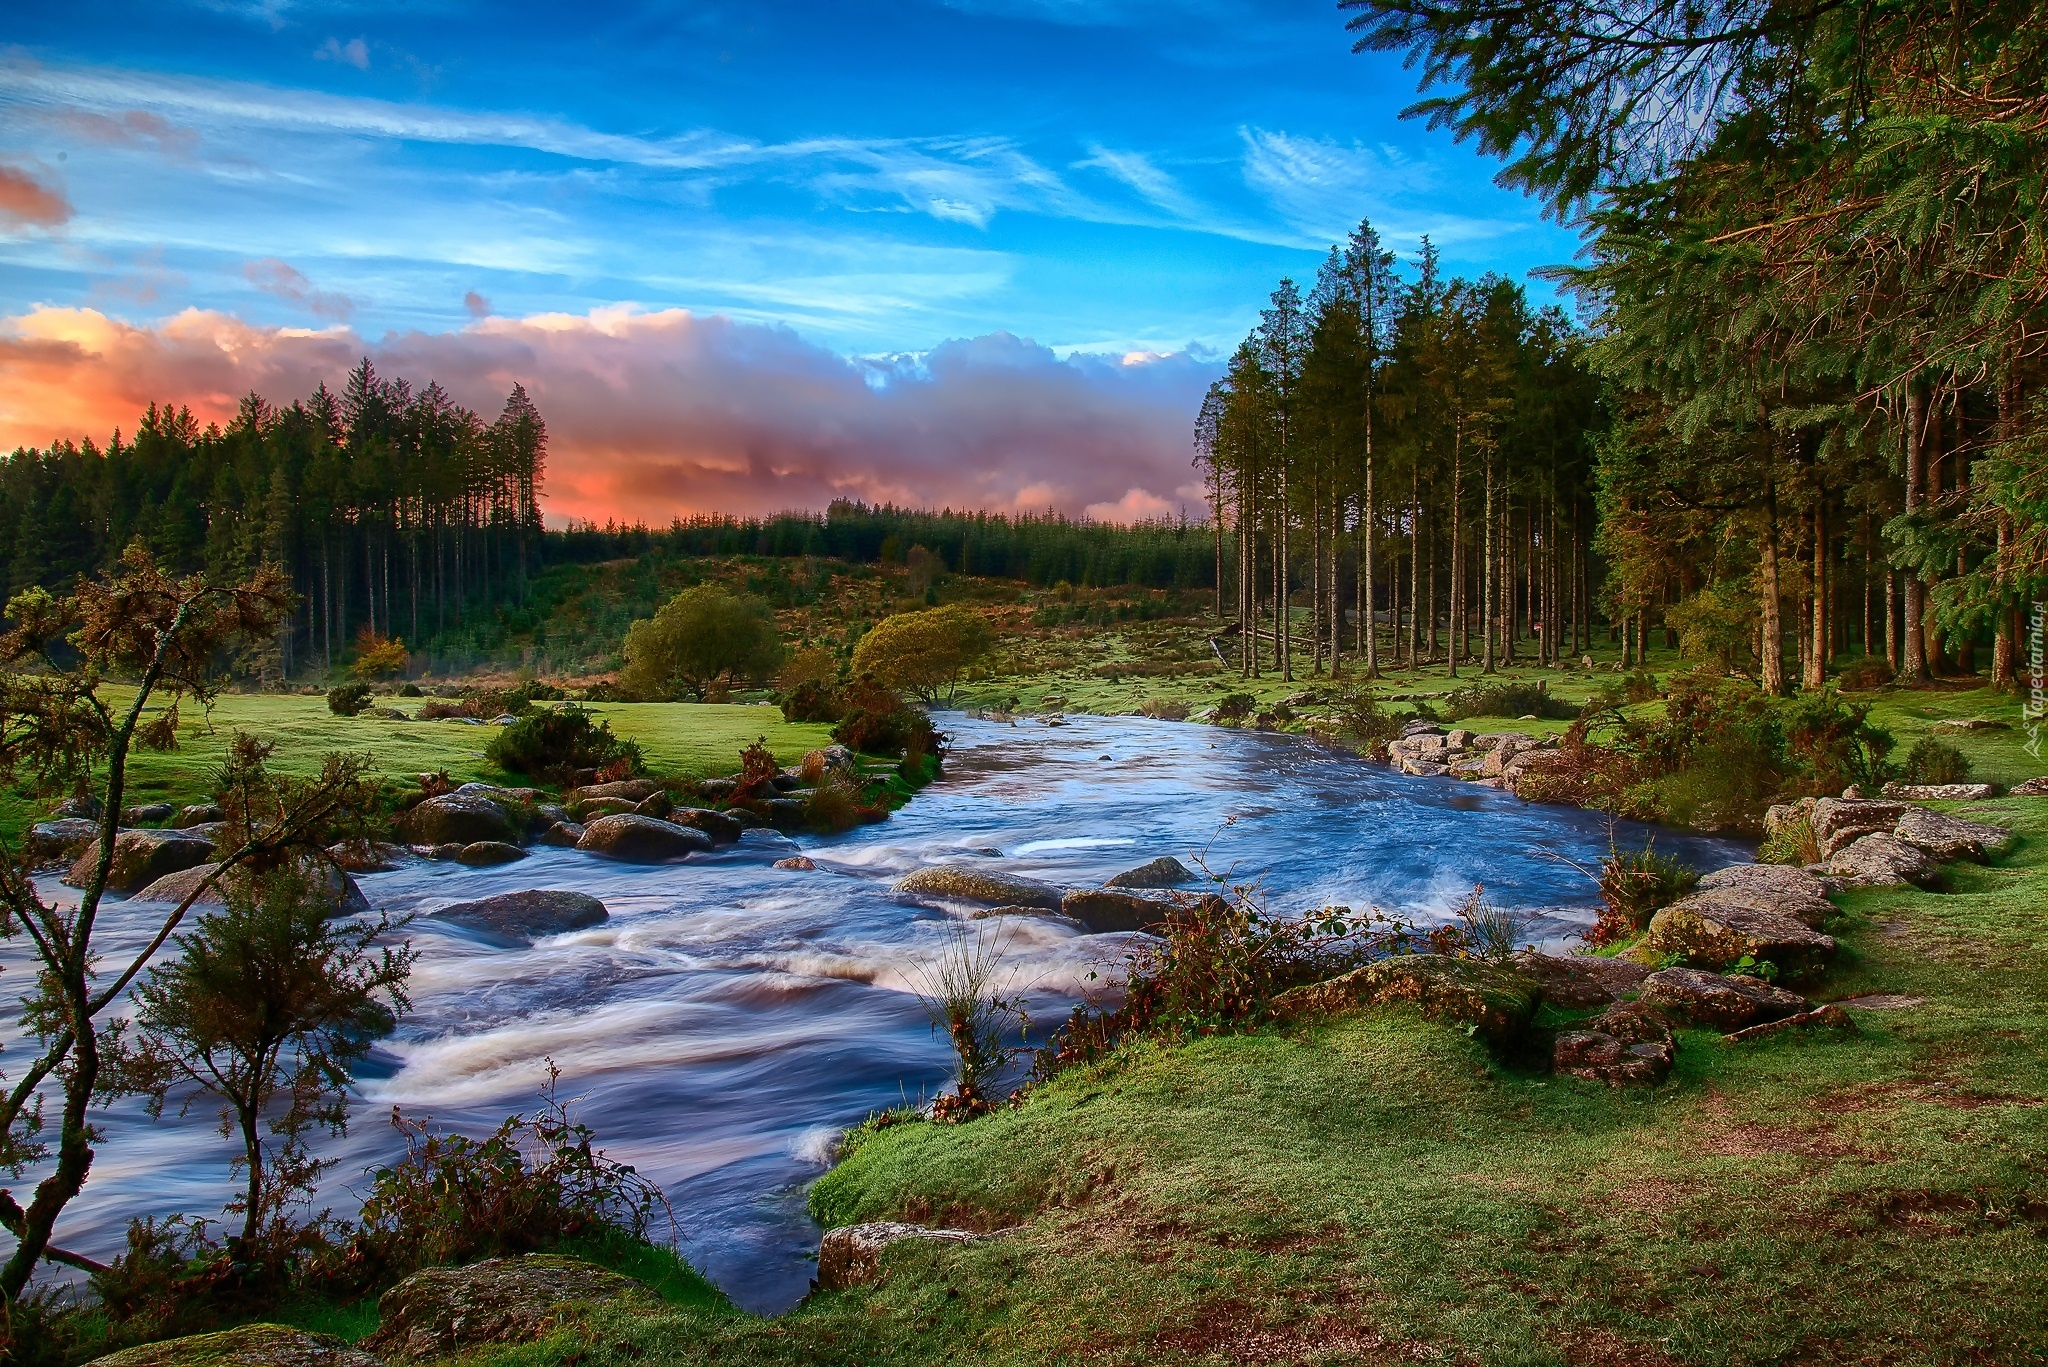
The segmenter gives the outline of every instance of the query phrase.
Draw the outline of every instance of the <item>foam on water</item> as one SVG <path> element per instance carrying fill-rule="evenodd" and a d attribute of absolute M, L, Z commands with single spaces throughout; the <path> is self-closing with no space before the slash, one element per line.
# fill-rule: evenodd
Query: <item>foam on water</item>
<path fill-rule="evenodd" d="M 665 1186 L 688 1254 L 744 1306 L 766 1311 L 788 1307 L 807 1289 L 818 1232 L 804 1213 L 802 1188 L 824 1167 L 838 1134 L 872 1110 L 932 1096 L 945 1084 L 947 1053 L 915 994 L 922 972 L 967 925 L 1004 938 L 1006 971 L 1040 1022 L 1061 1020 L 1074 1000 L 1104 989 L 1139 937 L 1081 935 L 1063 922 L 1024 916 L 966 922 L 967 909 L 897 899 L 889 883 L 917 866 L 964 859 L 1063 885 L 1087 885 L 1163 854 L 1261 883 L 1272 908 L 1283 911 L 1337 903 L 1442 918 L 1481 880 L 1496 904 L 1539 912 L 1534 933 L 1556 942 L 1591 922 L 1592 884 L 1554 854 L 1593 866 L 1609 845 L 1604 816 L 1523 805 L 1501 793 L 1393 774 L 1305 740 L 1137 719 L 1073 718 L 1062 728 L 945 718 L 957 741 L 944 778 L 886 823 L 822 840 L 752 833 L 735 848 L 675 866 L 637 868 L 551 847 L 492 870 L 422 862 L 359 880 L 373 902 L 394 912 L 423 912 L 517 888 L 570 888 L 602 898 L 611 913 L 606 924 L 508 949 L 431 919 L 415 922 L 414 1010 L 366 1065 L 349 1135 L 322 1148 L 339 1162 L 321 1201 L 345 1216 L 360 1197 L 363 1171 L 402 1150 L 386 1119 L 393 1104 L 452 1129 L 481 1134 L 514 1110 L 531 1111 L 549 1057 L 607 1150 Z M 102 1256 L 118 1251 L 128 1219 L 146 1213 L 215 1215 L 231 1191 L 230 1147 L 203 1099 L 181 1116 L 176 1099 L 156 1123 L 133 1101 L 109 1107 L 92 1180 L 60 1224 L 60 1243 Z M 107 953 L 147 943 L 149 910 L 111 901 L 101 912 Z M 1658 845 L 1711 867 L 1741 856 L 1740 844 L 1661 834 Z M 1 983 L 25 980 L 21 943 L 0 944 Z M 770 862 L 802 848 L 816 871 L 775 870 Z"/>

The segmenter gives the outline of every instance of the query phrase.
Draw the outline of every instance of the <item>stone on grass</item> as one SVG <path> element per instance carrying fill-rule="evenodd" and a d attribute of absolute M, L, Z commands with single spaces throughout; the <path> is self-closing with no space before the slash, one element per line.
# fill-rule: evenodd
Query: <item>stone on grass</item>
<path fill-rule="evenodd" d="M 1105 886 L 1115 888 L 1163 888 L 1176 886 L 1194 881 L 1196 875 L 1173 856 L 1161 856 L 1144 864 L 1106 879 Z"/>
<path fill-rule="evenodd" d="M 2048 774 L 2029 779 L 2008 789 L 2008 796 L 2032 797 L 2041 796 L 2048 796 Z"/>
<path fill-rule="evenodd" d="M 1828 1003 L 1808 1011 L 1752 1025 L 1724 1035 L 1724 1042 L 1738 1043 L 1792 1030 L 1828 1029 L 1844 1032 L 1856 1032 L 1856 1026 L 1846 1010 L 1839 1004 Z"/>
<path fill-rule="evenodd" d="M 1905 784 L 1890 782 L 1884 785 L 1882 792 L 1885 797 L 1918 802 L 1948 800 L 1977 801 L 1991 798 L 1995 793 L 1994 785 L 1986 783 L 1924 784 Z"/>
<path fill-rule="evenodd" d="M 1275 1000 L 1274 1013 L 1282 1019 L 1306 1019 L 1367 1005 L 1413 1005 L 1425 1018 L 1464 1024 L 1487 1041 L 1501 1044 L 1526 1030 L 1543 996 L 1536 981 L 1506 965 L 1440 955 L 1400 955 L 1370 963 L 1334 979 L 1288 990 Z"/>
<path fill-rule="evenodd" d="M 426 799 L 414 807 L 404 818 L 404 829 L 410 843 L 429 845 L 455 844 L 459 846 L 479 841 L 516 842 L 521 834 L 505 807 L 495 800 L 482 794 L 455 792 Z"/>
<path fill-rule="evenodd" d="M 565 933 L 603 923 L 609 918 L 607 909 L 600 899 L 570 890 L 534 889 L 511 892 L 450 906 L 432 913 L 430 919 L 442 920 L 490 935 L 505 943 L 522 946 L 530 944 L 534 938 Z"/>
<path fill-rule="evenodd" d="M 207 862 L 157 879 L 134 894 L 133 900 L 179 904 L 219 868 L 216 863 Z M 323 861 L 319 866 L 319 876 L 326 895 L 337 909 L 346 914 L 366 914 L 373 909 L 357 883 L 347 872 Z M 238 867 L 201 894 L 194 905 L 225 905 L 225 891 L 246 882 L 246 871 Z"/>
<path fill-rule="evenodd" d="M 2010 729 L 2009 723 L 2001 720 L 1984 718 L 1938 720 L 1929 727 L 1929 732 L 1937 734 L 1948 734 L 1977 731 Z"/>
<path fill-rule="evenodd" d="M 833 1291 L 870 1283 L 879 1276 L 881 1254 L 887 1247 L 907 1241 L 958 1245 L 977 1242 L 982 1236 L 966 1230 L 930 1228 L 898 1222 L 874 1222 L 860 1225 L 835 1227 L 824 1234 L 819 1248 L 817 1278 L 820 1290 Z"/>
<path fill-rule="evenodd" d="M 96 823 L 105 812 L 99 799 L 90 795 L 74 795 L 63 800 L 50 810 L 49 817 L 53 820 L 75 818 L 88 820 Z"/>
<path fill-rule="evenodd" d="M 1534 950 L 1524 950 L 1513 956 L 1512 965 L 1541 986 L 1545 1001 L 1567 1010 L 1576 1010 L 1605 1005 L 1615 1000 L 1619 992 L 1589 968 L 1593 964 L 1616 964 L 1620 961 L 1588 955 L 1560 956 L 1547 955 Z M 1637 970 L 1636 981 L 1649 972 L 1642 965 L 1630 965 Z"/>
<path fill-rule="evenodd" d="M 1667 1076 L 1675 1060 L 1676 1046 L 1670 1029 L 1654 1011 L 1636 1003 L 1618 1003 L 1577 1030 L 1561 1033 L 1553 1043 L 1552 1067 L 1557 1074 L 1601 1082 L 1611 1086 L 1655 1084 Z"/>
<path fill-rule="evenodd" d="M 121 814 L 121 825 L 126 826 L 140 826 L 157 825 L 171 820 L 179 810 L 167 801 L 128 806 Z"/>
<path fill-rule="evenodd" d="M 898 880 L 892 888 L 897 893 L 947 900 L 997 905 L 1029 906 L 1055 911 L 1060 910 L 1062 897 L 1059 889 L 1034 879 L 968 864 L 937 864 L 917 870 Z"/>
<path fill-rule="evenodd" d="M 1935 863 L 1921 850 L 1886 833 L 1874 833 L 1862 836 L 1833 855 L 1827 865 L 1829 875 L 1856 887 L 1934 886 L 1939 880 L 1939 871 Z"/>
<path fill-rule="evenodd" d="M 455 857 L 456 862 L 473 867 L 492 867 L 517 861 L 526 857 L 526 851 L 516 844 L 500 841 L 478 841 L 465 844 Z"/>
<path fill-rule="evenodd" d="M 1910 1009 L 1924 1004 L 1927 998 L 1905 994 L 1875 993 L 1837 1001 L 1831 1004 L 1839 1007 L 1882 1011 Z"/>
<path fill-rule="evenodd" d="M 1819 929 L 1834 912 L 1821 879 L 1805 869 L 1786 865 L 1756 864 L 1736 864 L 1705 874 L 1699 885 L 1700 891 L 1723 892 L 1752 899 L 1773 910 L 1792 915 L 1810 928 Z"/>
<path fill-rule="evenodd" d="M 1796 1014 L 1809 1008 L 1804 996 L 1772 986 L 1762 979 L 1746 975 L 1726 976 L 1701 970 L 1676 967 L 1653 972 L 1643 982 L 1639 1000 L 1665 1010 L 1689 1023 L 1732 1031 L 1763 1021 Z"/>
<path fill-rule="evenodd" d="M 1893 832 L 1896 839 L 1921 851 L 1936 861 L 1949 862 L 1965 858 L 1980 861 L 2004 849 L 2013 839 L 2011 831 L 1993 824 L 1969 820 L 1919 807 L 1910 807 L 1900 818 Z"/>
<path fill-rule="evenodd" d="M 88 1367 L 382 1367 L 378 1358 L 335 1337 L 274 1324 L 259 1323 L 239 1326 L 230 1330 L 175 1338 L 146 1344 L 94 1359 Z"/>
<path fill-rule="evenodd" d="M 663 1303 L 649 1288 L 632 1279 L 573 1258 L 530 1253 L 521 1257 L 496 1258 L 462 1267 L 428 1269 L 412 1274 L 378 1299 L 379 1327 L 363 1346 L 389 1360 L 399 1362 L 448 1356 L 479 1345 L 522 1343 L 540 1339 L 581 1310 L 607 1304 L 623 1304 L 657 1311 Z"/>
<path fill-rule="evenodd" d="M 1906 809 L 1905 803 L 1894 801 L 1852 801 L 1825 797 L 1816 802 L 1810 820 L 1822 859 L 1830 859 L 1840 850 L 1865 835 L 1891 831 Z"/>
<path fill-rule="evenodd" d="M 576 844 L 578 849 L 623 862 L 655 864 L 679 861 L 693 854 L 710 851 L 713 841 L 701 831 L 654 818 L 630 814 L 614 814 L 601 817 L 589 823 Z"/>
<path fill-rule="evenodd" d="M 1077 922 L 1091 934 L 1154 930 L 1163 924 L 1172 907 L 1172 903 L 1132 893 L 1103 888 L 1070 890 L 1062 896 L 1059 907 L 1061 914 Z"/>
<path fill-rule="evenodd" d="M 1813 971 L 1834 957 L 1837 942 L 1816 930 L 1798 915 L 1799 903 L 1780 905 L 1745 889 L 1719 888 L 1700 891 L 1658 911 L 1652 919 L 1641 947 L 1654 954 L 1681 954 L 1689 963 L 1715 969 L 1729 968 L 1747 958 L 1760 962 L 1769 960 L 1790 976 Z"/>
<path fill-rule="evenodd" d="M 184 831 L 124 830 L 116 838 L 107 888 L 124 894 L 146 886 L 160 878 L 210 860 L 217 850 L 214 843 Z M 99 855 L 97 844 L 83 850 L 61 881 L 82 888 L 91 877 Z"/>

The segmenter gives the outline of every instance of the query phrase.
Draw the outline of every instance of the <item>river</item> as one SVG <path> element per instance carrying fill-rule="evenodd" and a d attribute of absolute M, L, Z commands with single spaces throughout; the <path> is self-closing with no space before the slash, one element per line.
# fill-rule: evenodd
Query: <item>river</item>
<path fill-rule="evenodd" d="M 1434 923 L 1481 881 L 1495 903 L 1532 912 L 1531 935 L 1556 946 L 1592 923 L 1594 887 L 1572 864 L 1596 866 L 1610 842 L 1603 815 L 1523 804 L 1509 795 L 1451 781 L 1406 777 L 1303 738 L 1131 718 L 1003 722 L 942 716 L 955 741 L 944 776 L 888 821 L 837 837 L 786 838 L 753 831 L 735 848 L 670 867 L 627 866 L 552 847 L 493 870 L 423 862 L 358 880 L 375 905 L 406 913 L 520 888 L 565 887 L 601 897 L 612 915 L 605 925 L 506 950 L 434 921 L 415 921 L 414 1009 L 364 1070 L 349 1136 L 319 1146 L 339 1161 L 321 1202 L 346 1215 L 368 1167 L 398 1151 L 390 1107 L 472 1134 L 533 1103 L 549 1057 L 607 1150 L 661 1183 L 675 1206 L 685 1253 L 746 1309 L 785 1310 L 806 1292 L 818 1233 L 804 1210 L 804 1186 L 823 1169 L 835 1134 L 873 1109 L 930 1096 L 945 1083 L 947 1055 L 915 996 L 916 968 L 948 941 L 948 912 L 892 897 L 889 881 L 928 862 L 995 855 L 991 865 L 1063 885 L 1091 884 L 1163 853 L 1263 886 L 1275 910 L 1369 905 Z M 145 1213 L 216 1215 L 230 1191 L 229 1149 L 203 1102 L 153 1123 L 133 1101 L 104 1113 L 105 1134 L 88 1186 L 60 1222 L 58 1243 L 103 1256 L 117 1251 L 128 1219 Z M 1008 969 L 1048 1025 L 1128 955 L 1131 937 L 1077 935 L 1058 925 L 1012 917 Z M 1660 831 L 1659 846 L 1711 869 L 1747 856 L 1737 842 Z M 152 909 L 111 903 L 101 917 L 107 958 L 140 944 Z M 817 861 L 816 871 L 774 870 L 772 861 L 800 850 Z M 0 954 L 12 983 L 23 981 L 22 945 Z M 1649 831 L 1625 826 L 1620 839 L 1639 842 Z"/>

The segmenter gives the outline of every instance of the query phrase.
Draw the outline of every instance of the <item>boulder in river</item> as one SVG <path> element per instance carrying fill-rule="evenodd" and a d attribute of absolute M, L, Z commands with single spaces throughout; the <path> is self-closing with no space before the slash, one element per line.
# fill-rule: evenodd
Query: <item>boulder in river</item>
<path fill-rule="evenodd" d="M 465 845 L 478 841 L 517 842 L 521 834 L 505 806 L 492 798 L 479 793 L 456 792 L 426 799 L 414 807 L 403 820 L 410 843 L 432 845 L 451 844 Z"/>
<path fill-rule="evenodd" d="M 888 1247 L 908 1241 L 949 1244 L 968 1244 L 984 1237 L 966 1230 L 930 1228 L 898 1222 L 874 1222 L 860 1225 L 835 1227 L 824 1234 L 818 1252 L 817 1279 L 820 1290 L 833 1291 L 866 1284 L 879 1277 L 881 1253 Z"/>
<path fill-rule="evenodd" d="M 815 871 L 817 867 L 816 863 L 808 857 L 799 855 L 774 860 L 771 867 L 782 870 L 797 871 Z"/>
<path fill-rule="evenodd" d="M 1939 869 L 1926 853 L 1888 833 L 1878 832 L 1863 835 L 1836 851 L 1828 860 L 1827 873 L 1855 887 L 1935 886 L 1939 881 Z"/>
<path fill-rule="evenodd" d="M 117 835 L 107 888 L 124 894 L 146 886 L 164 876 L 210 860 L 216 852 L 213 842 L 179 831 L 126 830 Z M 96 844 L 83 850 L 61 881 L 80 888 L 90 879 L 99 853 Z"/>
<path fill-rule="evenodd" d="M 1719 887 L 1699 891 L 1658 911 L 1652 919 L 1642 946 L 1654 954 L 1681 954 L 1694 965 L 1717 969 L 1732 967 L 1746 957 L 1758 962 L 1769 960 L 1790 976 L 1810 971 L 1834 958 L 1836 942 L 1802 918 L 1814 914 L 1805 899 L 1781 898 L 1759 889 Z"/>
<path fill-rule="evenodd" d="M 727 844 L 737 841 L 745 829 L 741 822 L 733 816 L 723 812 L 700 808 L 673 808 L 666 818 L 670 822 L 701 831 L 718 843 Z"/>
<path fill-rule="evenodd" d="M 1676 967 L 1653 972 L 1643 982 L 1639 999 L 1694 1024 L 1716 1028 L 1728 1033 L 1762 1021 L 1792 1015 L 1809 1008 L 1806 999 L 1798 994 L 1775 987 L 1760 978 L 1744 975 L 1727 976 L 1701 970 Z"/>
<path fill-rule="evenodd" d="M 339 1338 L 275 1324 L 256 1323 L 218 1332 L 186 1336 L 140 1345 L 94 1359 L 88 1367 L 382 1367 L 379 1359 Z"/>
<path fill-rule="evenodd" d="M 526 851 L 519 846 L 508 842 L 496 841 L 478 841 L 464 845 L 455 857 L 456 862 L 473 867 L 492 867 L 518 861 L 526 857 Z"/>
<path fill-rule="evenodd" d="M 1172 909 L 1171 903 L 1127 892 L 1103 888 L 1069 890 L 1060 899 L 1059 907 L 1061 914 L 1075 921 L 1091 934 L 1157 930 Z"/>
<path fill-rule="evenodd" d="M 1275 1014 L 1284 1019 L 1307 1019 L 1363 1005 L 1412 1005 L 1427 1018 L 1463 1024 L 1490 1042 L 1502 1043 L 1525 1031 L 1541 1001 L 1542 990 L 1534 980 L 1508 966 L 1442 955 L 1398 955 L 1371 963 L 1330 980 L 1285 991 L 1274 1003 Z"/>
<path fill-rule="evenodd" d="M 622 780 L 606 783 L 585 785 L 568 791 L 562 796 L 565 803 L 597 799 L 618 799 L 635 805 L 651 796 L 661 788 L 655 780 L 642 778 Z"/>
<path fill-rule="evenodd" d="M 1895 838 L 1918 849 L 1941 863 L 1965 859 L 1981 861 L 2005 848 L 2014 839 L 2010 831 L 1994 824 L 1969 820 L 1915 806 L 1903 813 L 1893 831 Z"/>
<path fill-rule="evenodd" d="M 614 814 L 601 817 L 588 823 L 575 848 L 608 858 L 631 863 L 657 864 L 680 861 L 693 854 L 710 851 L 713 844 L 711 838 L 696 829 L 637 814 Z"/>
<path fill-rule="evenodd" d="M 451 906 L 432 913 L 430 919 L 441 920 L 482 932 L 509 944 L 524 946 L 539 937 L 565 933 L 603 923 L 608 919 L 607 907 L 597 898 L 570 890 L 535 889 L 511 892 Z"/>
<path fill-rule="evenodd" d="M 76 817 L 65 817 L 37 823 L 30 827 L 24 838 L 25 848 L 30 857 L 41 865 L 61 861 L 68 864 L 96 842 L 101 831 L 98 820 Z"/>
<path fill-rule="evenodd" d="M 585 825 L 574 821 L 558 820 L 539 836 L 539 844 L 572 848 L 576 846 L 585 832 Z"/>
<path fill-rule="evenodd" d="M 157 879 L 134 894 L 133 900 L 179 904 L 219 868 L 216 863 L 207 862 Z M 373 909 L 354 878 L 342 870 L 322 861 L 318 864 L 317 876 L 336 909 L 345 914 L 367 914 Z M 238 883 L 247 879 L 246 871 L 239 868 L 231 871 L 201 895 L 194 905 L 225 905 L 224 884 Z"/>
<path fill-rule="evenodd" d="M 1164 888 L 1178 886 L 1195 880 L 1196 875 L 1173 856 L 1162 856 L 1107 879 L 1104 886 L 1114 888 Z"/>
<path fill-rule="evenodd" d="M 326 855 L 339 868 L 350 873 L 363 873 L 388 871 L 399 866 L 411 853 L 404 846 L 369 840 L 354 840 L 337 843 L 326 848 Z"/>
<path fill-rule="evenodd" d="M 892 888 L 896 893 L 983 904 L 1027 906 L 1057 911 L 1061 908 L 1061 890 L 1040 881 L 973 865 L 956 863 L 936 865 L 917 870 L 898 880 Z"/>
<path fill-rule="evenodd" d="M 379 1328 L 363 1345 L 388 1361 L 400 1362 L 443 1357 L 480 1345 L 530 1342 L 551 1332 L 563 1318 L 594 1307 L 617 1304 L 659 1311 L 663 1302 L 642 1283 L 574 1258 L 539 1253 L 516 1257 L 496 1258 L 460 1267 L 425 1269 L 406 1278 L 378 1299 Z"/>

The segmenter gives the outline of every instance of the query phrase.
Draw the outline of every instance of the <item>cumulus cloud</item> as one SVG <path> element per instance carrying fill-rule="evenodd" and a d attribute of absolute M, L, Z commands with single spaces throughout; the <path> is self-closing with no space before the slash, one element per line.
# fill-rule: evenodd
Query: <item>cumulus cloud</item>
<path fill-rule="evenodd" d="M 281 259 L 270 257 L 246 262 L 243 268 L 244 277 L 259 290 L 304 308 L 316 316 L 345 322 L 353 313 L 354 303 L 346 294 L 317 290 L 305 275 Z"/>
<path fill-rule="evenodd" d="M 780 328 L 673 310 L 597 309 L 588 314 L 482 319 L 452 333 L 394 333 L 373 344 L 338 326 L 319 330 L 258 327 L 226 315 L 190 310 L 147 327 L 120 322 L 90 309 L 43 309 L 0 323 L 0 449 L 127 428 L 149 400 L 188 403 L 202 420 L 225 420 L 250 389 L 284 401 L 338 381 L 366 353 L 383 373 L 438 380 L 460 401 L 493 414 L 514 381 L 526 384 L 548 421 L 552 444 L 545 505 L 551 517 L 659 523 L 695 513 L 821 509 L 835 498 L 1014 511 L 1056 510 L 1117 521 L 1201 508 L 1190 495 L 1190 424 L 1215 367 L 1181 354 L 1059 355 L 1005 332 L 949 342 L 923 355 L 849 359 Z"/>
<path fill-rule="evenodd" d="M 35 226 L 45 228 L 55 227 L 69 220 L 73 212 L 71 204 L 59 188 L 45 182 L 27 168 L 0 164 L 0 226 Z"/>

